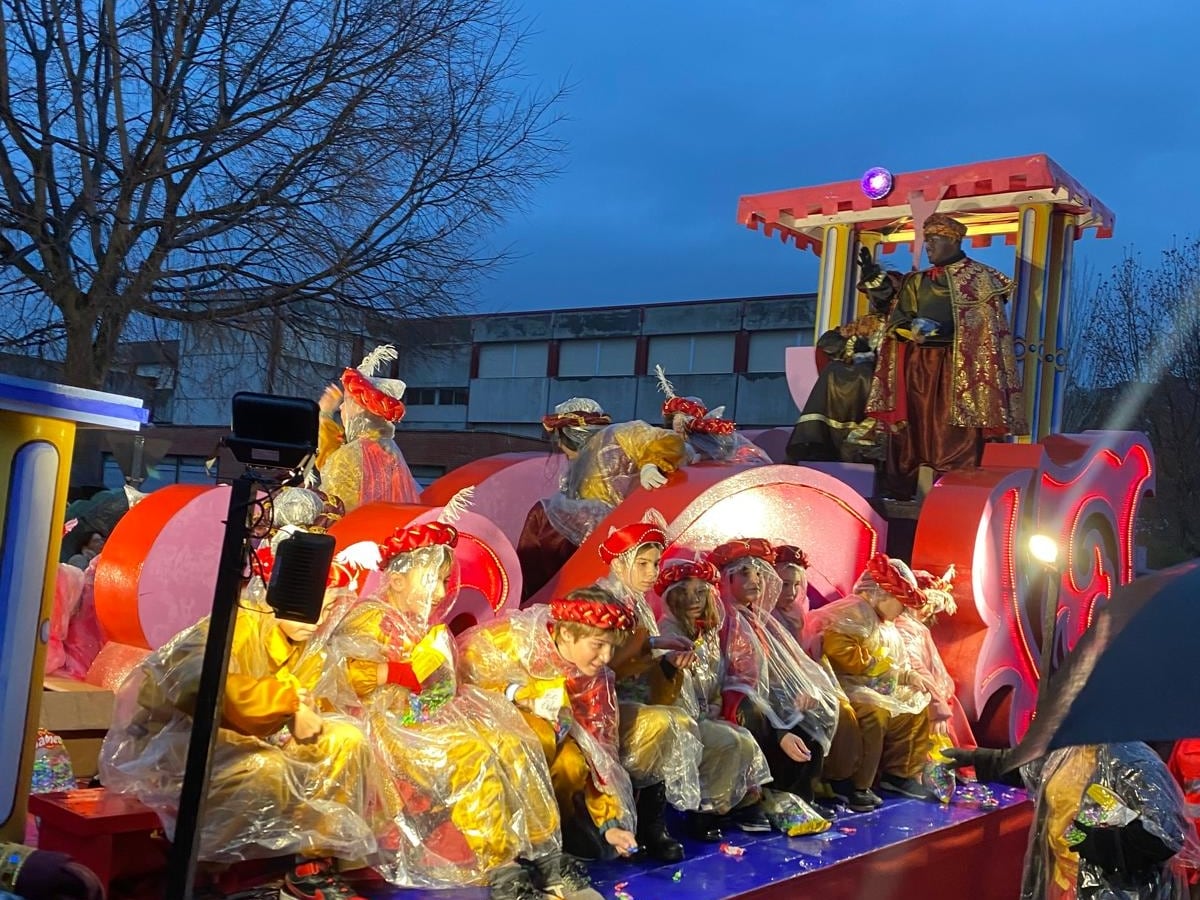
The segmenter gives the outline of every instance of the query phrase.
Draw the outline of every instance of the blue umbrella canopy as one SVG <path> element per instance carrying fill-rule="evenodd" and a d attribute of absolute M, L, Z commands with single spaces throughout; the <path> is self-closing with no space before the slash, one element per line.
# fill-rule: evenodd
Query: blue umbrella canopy
<path fill-rule="evenodd" d="M 1013 766 L 1038 759 L 1057 747 L 1129 741 L 1167 741 L 1200 736 L 1200 559 L 1137 580 L 1118 589 L 1043 688 L 1030 729 L 1014 751 Z"/>

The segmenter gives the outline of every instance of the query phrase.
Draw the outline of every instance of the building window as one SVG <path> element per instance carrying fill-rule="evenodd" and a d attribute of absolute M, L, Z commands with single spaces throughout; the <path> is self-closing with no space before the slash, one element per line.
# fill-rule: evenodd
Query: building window
<path fill-rule="evenodd" d="M 650 338 L 648 350 L 648 364 L 651 371 L 655 365 L 662 365 L 668 376 L 690 374 L 727 374 L 733 372 L 733 363 L 735 336 L 731 333 L 710 333 L 712 334 L 654 336 Z"/>
<path fill-rule="evenodd" d="M 479 355 L 478 378 L 545 377 L 547 368 L 547 355 L 548 345 L 544 342 L 529 342 L 497 343 L 480 344 Z"/>
<path fill-rule="evenodd" d="M 466 388 L 430 387 L 407 387 L 403 399 L 407 406 L 464 406 L 468 404 L 468 392 Z"/>
<path fill-rule="evenodd" d="M 404 393 L 403 400 L 407 406 L 431 406 L 437 403 L 437 388 L 407 387 Z"/>
<path fill-rule="evenodd" d="M 558 377 L 620 376 L 634 374 L 636 351 L 636 338 L 618 338 L 597 340 L 565 340 L 560 342 Z"/>
<path fill-rule="evenodd" d="M 786 348 L 807 343 L 802 332 L 791 330 L 754 332 L 750 334 L 747 371 L 753 373 L 781 373 L 785 371 L 784 360 Z"/>

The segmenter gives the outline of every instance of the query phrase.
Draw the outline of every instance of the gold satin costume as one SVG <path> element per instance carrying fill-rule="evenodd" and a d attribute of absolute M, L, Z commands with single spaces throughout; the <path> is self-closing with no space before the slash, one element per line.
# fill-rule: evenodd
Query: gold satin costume
<path fill-rule="evenodd" d="M 380 600 L 362 600 L 343 615 L 330 640 L 330 653 L 340 660 L 343 674 L 357 701 L 374 752 L 382 805 L 379 870 L 394 884 L 433 886 L 485 882 L 489 872 L 520 857 L 535 858 L 558 851 L 559 816 L 540 742 L 505 698 L 458 682 L 453 637 L 441 636 L 451 653 L 415 694 L 397 684 L 379 683 L 379 662 L 409 660 L 426 638 L 437 638 L 440 625 L 421 636 L 412 619 Z"/>
<path fill-rule="evenodd" d="M 869 788 L 877 771 L 903 778 L 920 778 L 929 748 L 929 720 L 927 707 L 917 712 L 892 712 L 851 690 L 847 701 L 852 708 L 861 739 L 861 757 L 853 773 L 856 788 Z M 865 639 L 828 629 L 823 636 L 823 651 L 834 671 L 839 677 L 882 676 L 891 666 L 891 660 L 878 655 Z M 844 724 L 839 720 L 839 732 Z"/>
<path fill-rule="evenodd" d="M 376 849 L 372 831 L 360 813 L 366 805 L 365 778 L 367 751 L 362 732 L 349 721 L 325 715 L 322 733 L 313 743 L 301 744 L 286 730 L 303 697 L 321 677 L 321 656 L 304 656 L 307 643 L 293 643 L 280 629 L 270 610 L 238 609 L 201 834 L 201 859 L 229 862 L 295 853 L 356 859 L 366 857 Z M 107 788 L 133 794 L 160 813 L 172 834 L 208 629 L 207 619 L 177 636 L 141 663 L 120 687 L 113 722 L 101 753 L 101 774 Z"/>
<path fill-rule="evenodd" d="M 602 832 L 613 826 L 634 830 L 633 794 L 628 775 L 617 758 L 617 704 L 610 671 L 588 679 L 558 653 L 549 629 L 549 607 L 541 605 L 517 611 L 467 631 L 460 639 L 462 677 L 500 696 L 509 691 L 528 725 L 538 737 L 549 768 L 558 807 L 564 817 L 573 815 L 581 802 L 593 824 Z"/>

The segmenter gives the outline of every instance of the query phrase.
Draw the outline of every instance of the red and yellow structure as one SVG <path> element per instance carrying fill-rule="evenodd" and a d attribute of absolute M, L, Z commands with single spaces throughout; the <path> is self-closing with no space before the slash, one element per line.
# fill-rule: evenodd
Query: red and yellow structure
<path fill-rule="evenodd" d="M 953 216 L 964 224 L 972 247 L 989 247 L 998 236 L 1015 248 L 1015 290 L 1010 309 L 1017 354 L 1021 366 L 1032 441 L 1060 430 L 1067 361 L 1066 339 L 1071 311 L 1072 258 L 1074 242 L 1090 229 L 1103 239 L 1113 234 L 1114 214 L 1049 157 L 1041 154 L 894 175 L 892 191 L 881 199 L 869 199 L 858 180 L 743 196 L 738 202 L 738 220 L 744 225 L 819 254 L 818 305 L 814 337 L 866 311 L 866 297 L 857 291 L 859 247 L 888 254 L 905 245 L 912 247 L 913 268 L 917 267 L 921 251 L 919 231 L 925 216 L 936 210 Z"/>

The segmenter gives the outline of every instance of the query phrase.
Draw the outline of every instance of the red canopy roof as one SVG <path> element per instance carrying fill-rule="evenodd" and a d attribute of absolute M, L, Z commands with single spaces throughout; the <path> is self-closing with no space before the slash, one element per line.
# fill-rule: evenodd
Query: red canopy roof
<path fill-rule="evenodd" d="M 886 198 L 873 201 L 864 196 L 858 179 L 816 186 L 742 196 L 738 205 L 738 221 L 747 226 L 795 243 L 798 248 L 819 250 L 824 226 L 851 222 L 858 231 L 882 234 L 887 249 L 912 240 L 912 209 L 909 198 L 917 192 L 930 202 L 941 195 L 938 211 L 954 215 L 966 224 L 974 245 L 987 245 L 996 234 L 1003 234 L 1011 242 L 1015 236 L 1018 206 L 1030 203 L 1052 203 L 1055 208 L 1079 217 L 1075 237 L 1080 237 L 1084 229 L 1095 228 L 1098 238 L 1112 237 L 1115 215 L 1046 154 L 1040 154 L 895 175 L 894 188 Z"/>

